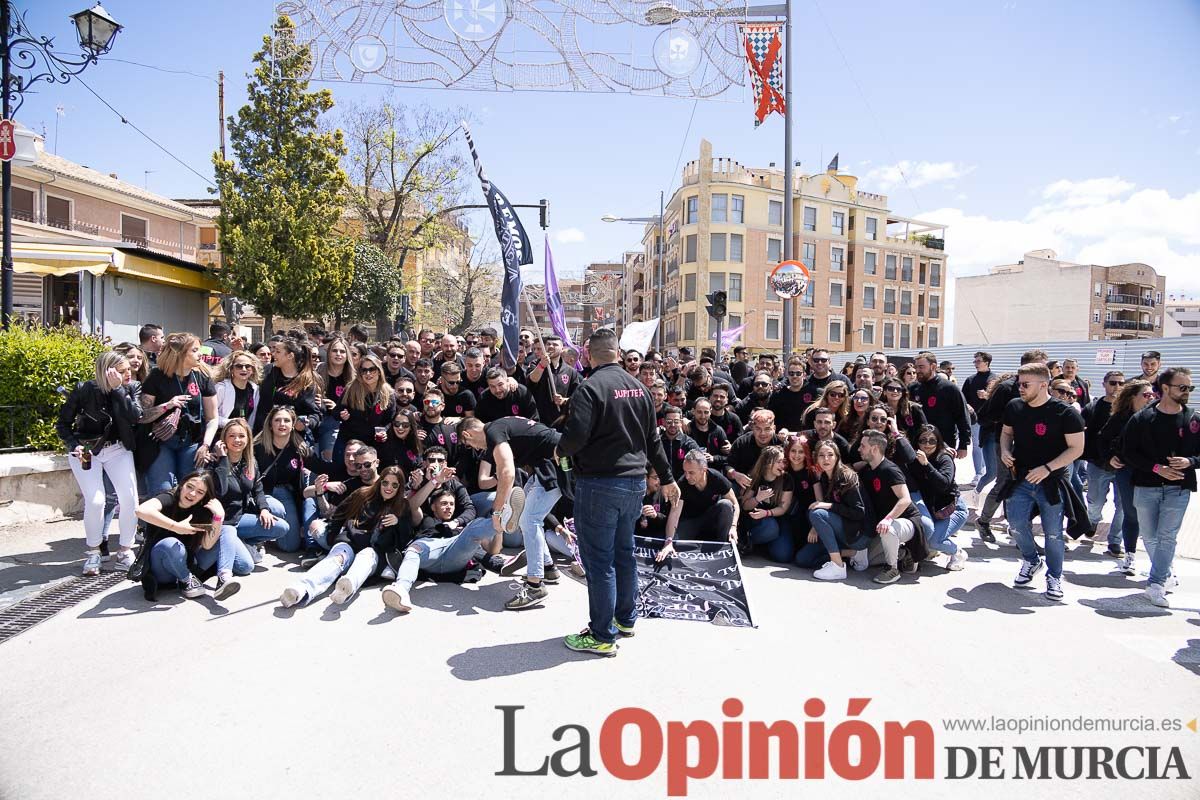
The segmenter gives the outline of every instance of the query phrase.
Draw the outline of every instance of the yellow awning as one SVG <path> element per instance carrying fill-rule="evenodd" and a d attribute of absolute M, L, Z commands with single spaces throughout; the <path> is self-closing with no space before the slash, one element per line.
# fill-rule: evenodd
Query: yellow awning
<path fill-rule="evenodd" d="M 133 253 L 118 252 L 112 274 L 185 288 L 212 292 L 219 288 L 214 275 L 210 272 L 189 269 Z"/>
<path fill-rule="evenodd" d="M 115 264 L 115 252 L 113 248 L 66 245 L 36 245 L 28 243 L 13 243 L 14 272 L 40 275 L 65 276 L 85 270 L 95 276 L 101 275 Z"/>

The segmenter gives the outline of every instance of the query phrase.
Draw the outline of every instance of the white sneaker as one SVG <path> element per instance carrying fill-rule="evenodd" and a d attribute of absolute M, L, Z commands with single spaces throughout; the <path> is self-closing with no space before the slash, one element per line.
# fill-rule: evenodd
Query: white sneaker
<path fill-rule="evenodd" d="M 88 551 L 83 568 L 82 573 L 85 576 L 96 576 L 100 574 L 101 562 L 101 555 L 98 549 L 93 551 Z"/>
<path fill-rule="evenodd" d="M 285 608 L 290 608 L 301 603 L 304 597 L 304 592 L 294 587 L 288 587 L 282 593 L 280 597 L 280 604 Z"/>
<path fill-rule="evenodd" d="M 838 565 L 830 561 L 814 572 L 814 577 L 819 580 L 828 581 L 845 580 L 847 573 L 845 564 Z"/>
<path fill-rule="evenodd" d="M 110 568 L 114 571 L 127 571 L 135 562 L 136 558 L 132 549 L 125 549 L 113 554 L 109 562 Z"/>
<path fill-rule="evenodd" d="M 521 487 L 514 487 L 510 490 L 508 501 L 501 509 L 501 514 L 500 518 L 503 530 L 508 533 L 515 533 L 519 528 L 520 518 L 525 506 L 525 493 Z"/>
<path fill-rule="evenodd" d="M 869 555 L 867 549 L 857 550 L 851 560 L 851 565 L 854 570 L 859 572 L 866 571 L 869 567 Z M 845 578 L 845 569 L 843 565 L 842 570 L 842 577 Z"/>
<path fill-rule="evenodd" d="M 250 552 L 254 564 L 256 565 L 261 564 L 265 556 L 265 546 L 261 544 L 257 544 L 250 548 Z"/>
<path fill-rule="evenodd" d="M 955 553 L 951 555 L 946 568 L 951 571 L 960 571 L 964 569 L 965 563 L 968 559 L 968 555 L 965 549 L 960 547 Z"/>
<path fill-rule="evenodd" d="M 1164 589 L 1165 593 L 1173 593 L 1178 587 L 1180 582 L 1178 578 L 1175 574 L 1171 574 L 1165 582 Z"/>
<path fill-rule="evenodd" d="M 1127 552 L 1117 570 L 1125 575 L 1133 577 L 1136 576 L 1135 556 L 1133 553 Z"/>
<path fill-rule="evenodd" d="M 382 595 L 385 606 L 395 611 L 402 613 L 410 612 L 412 608 L 408 592 L 393 585 L 383 589 Z"/>
<path fill-rule="evenodd" d="M 354 586 L 348 577 L 342 576 L 337 582 L 330 598 L 332 603 L 339 605 L 346 603 L 354 593 Z"/>
<path fill-rule="evenodd" d="M 396 571 L 390 566 L 385 566 L 380 574 L 380 579 L 387 581 L 394 581 L 396 577 Z"/>
<path fill-rule="evenodd" d="M 1145 589 L 1144 594 L 1152 604 L 1158 607 L 1169 608 L 1169 603 L 1164 586 L 1157 584 L 1151 584 Z"/>

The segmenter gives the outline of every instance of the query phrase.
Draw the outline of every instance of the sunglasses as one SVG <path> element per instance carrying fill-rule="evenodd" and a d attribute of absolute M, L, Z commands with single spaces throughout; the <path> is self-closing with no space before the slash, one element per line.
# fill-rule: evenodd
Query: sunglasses
<path fill-rule="evenodd" d="M 252 370 L 256 367 L 252 364 L 246 364 L 238 364 L 234 365 L 233 369 L 246 370 Z"/>
<path fill-rule="evenodd" d="M 443 381 L 448 385 L 457 385 L 461 383 L 461 379 L 452 379 L 443 377 Z"/>
<path fill-rule="evenodd" d="M 1147 391 L 1140 394 L 1141 397 L 1147 399 L 1153 399 L 1155 396 L 1154 392 L 1150 391 Z"/>
<path fill-rule="evenodd" d="M 902 387 L 889 386 L 884 389 L 885 392 L 894 393 L 900 393 L 903 391 Z"/>
<path fill-rule="evenodd" d="M 442 463 L 446 463 L 447 459 L 443 457 L 432 457 L 427 459 L 427 462 L 431 464 Z"/>
<path fill-rule="evenodd" d="M 938 441 L 934 438 L 920 438 L 917 443 L 922 445 L 926 444 L 932 444 L 936 445 Z"/>
<path fill-rule="evenodd" d="M 1195 387 L 1191 385 L 1175 385 L 1167 384 L 1172 388 L 1177 389 L 1183 392 L 1189 392 L 1194 391 Z"/>
<path fill-rule="evenodd" d="M 843 398 L 847 396 L 845 392 L 827 392 L 825 396 L 832 398 Z"/>
<path fill-rule="evenodd" d="M 430 398 L 423 401 L 427 405 L 435 406 L 440 405 L 442 401 L 437 398 Z"/>
<path fill-rule="evenodd" d="M 768 387 L 772 384 L 764 382 L 763 382 L 756 382 L 752 385 L 755 387 Z"/>
<path fill-rule="evenodd" d="M 407 419 L 398 419 L 393 421 L 392 426 L 398 428 L 407 427 L 411 427 L 411 422 Z"/>
<path fill-rule="evenodd" d="M 400 487 L 400 483 L 395 481 L 382 481 L 380 485 L 384 488 L 390 488 L 397 489 Z"/>
<path fill-rule="evenodd" d="M 404 353 L 388 353 L 387 356 L 390 359 L 400 359 L 404 357 Z"/>
<path fill-rule="evenodd" d="M 815 358 L 811 359 L 814 363 L 828 363 L 830 359 L 828 358 Z"/>
<path fill-rule="evenodd" d="M 789 377 L 804 377 L 805 373 L 801 371 L 790 371 L 787 373 Z"/>
<path fill-rule="evenodd" d="M 379 372 L 379 368 L 371 366 L 372 367 L 364 367 L 360 369 L 360 373 L 364 375 L 368 374 L 377 373 Z"/>
<path fill-rule="evenodd" d="M 1123 386 L 1125 382 L 1123 381 L 1107 381 L 1107 385 L 1116 387 Z"/>
<path fill-rule="evenodd" d="M 1038 382 L 1023 381 L 1019 383 L 1019 388 L 1028 388 L 1040 385 L 1045 382 L 1040 381 Z"/>
<path fill-rule="evenodd" d="M 869 402 L 871 398 L 867 396 L 863 396 L 859 395 L 854 397 L 853 400 L 855 402 L 863 402 L 861 403 Z"/>

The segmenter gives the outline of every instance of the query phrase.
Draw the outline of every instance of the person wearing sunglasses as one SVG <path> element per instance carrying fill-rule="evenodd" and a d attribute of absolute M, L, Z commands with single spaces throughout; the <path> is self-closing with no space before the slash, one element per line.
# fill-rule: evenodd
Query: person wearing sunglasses
<path fill-rule="evenodd" d="M 834 382 L 820 391 L 813 401 L 804 409 L 798 428 L 805 430 L 815 428 L 815 418 L 818 411 L 822 409 L 829 409 L 834 414 L 834 427 L 836 431 L 848 414 L 850 389 L 846 386 L 838 382 Z M 794 426 L 788 430 L 795 430 Z"/>
<path fill-rule="evenodd" d="M 865 426 L 867 413 L 876 402 L 870 390 L 859 388 L 854 391 L 850 397 L 847 414 L 837 427 L 837 432 L 849 441 L 855 441 Z"/>
<path fill-rule="evenodd" d="M 1186 405 L 1194 389 L 1189 368 L 1172 366 L 1159 375 L 1160 400 L 1135 413 L 1125 427 L 1123 461 L 1133 467 L 1134 504 L 1137 510 L 1140 534 L 1152 563 L 1145 595 L 1154 606 L 1169 607 L 1167 595 L 1178 583 L 1172 572 L 1177 539 L 1192 493 L 1197 490 L 1196 468 L 1200 465 L 1200 413 Z"/>
<path fill-rule="evenodd" d="M 1103 509 L 1108 497 L 1110 486 L 1113 490 L 1114 513 L 1107 535 L 1107 554 L 1115 558 L 1124 558 L 1122 527 L 1125 520 L 1119 490 L 1115 484 L 1116 471 L 1109 463 L 1109 459 L 1101 450 L 1101 433 L 1111 416 L 1113 405 L 1121 388 L 1125 383 L 1123 372 L 1114 370 L 1104 374 L 1103 383 L 1104 395 L 1093 399 L 1084 408 L 1082 414 L 1085 421 L 1085 445 L 1083 458 L 1087 464 L 1087 491 L 1088 517 L 1093 526 L 1098 526 L 1102 519 Z"/>
<path fill-rule="evenodd" d="M 831 359 L 829 352 L 823 349 L 815 349 L 809 357 L 809 366 L 810 374 L 805 383 L 805 393 L 810 395 L 810 402 L 818 397 L 821 391 L 825 389 L 832 381 L 839 381 L 845 385 L 847 393 L 853 388 L 851 379 L 847 375 L 833 371 Z M 788 361 L 788 370 L 794 369 L 793 364 L 798 363 L 803 367 L 803 360 L 794 357 Z"/>
<path fill-rule="evenodd" d="M 442 390 L 445 400 L 445 412 L 449 417 L 458 418 L 474 416 L 477 401 L 474 394 L 470 391 L 463 388 L 462 377 L 462 370 L 457 361 L 451 360 L 441 364 L 438 388 Z"/>
<path fill-rule="evenodd" d="M 929 547 L 949 556 L 945 569 L 952 571 L 963 570 L 968 553 L 953 541 L 953 537 L 966 523 L 969 513 L 956 482 L 956 466 L 952 452 L 946 447 L 938 429 L 931 425 L 926 425 L 919 434 L 914 459 L 906 471 L 910 477 L 910 484 L 916 482 L 917 492 L 913 497 L 920 497 L 922 502 L 914 500 L 922 516 L 922 523 Z"/>
<path fill-rule="evenodd" d="M 1149 404 L 1157 399 L 1152 383 L 1139 378 L 1124 383 L 1117 392 L 1112 404 L 1111 414 L 1098 434 L 1097 452 L 1106 467 L 1115 471 L 1114 483 L 1121 513 L 1121 536 L 1124 555 L 1118 571 L 1130 577 L 1137 575 L 1135 554 L 1140 531 L 1137 510 L 1134 501 L 1133 468 L 1123 461 L 1124 433 L 1129 420 Z"/>
<path fill-rule="evenodd" d="M 805 412 L 813 402 L 813 394 L 805 389 L 807 376 L 800 361 L 796 360 L 789 364 L 785 376 L 787 382 L 772 395 L 767 406 L 775 415 L 778 427 L 785 431 L 795 431 L 804 427 Z M 839 382 L 828 387 L 827 391 L 840 392 L 843 400 L 848 392 L 845 386 Z"/>
<path fill-rule="evenodd" d="M 219 424 L 223 427 L 229 419 L 238 418 L 247 419 L 253 427 L 258 404 L 258 389 L 259 361 L 250 352 L 239 350 L 230 354 L 213 372 L 213 380 L 216 385 L 217 413 Z"/>
<path fill-rule="evenodd" d="M 388 428 L 397 411 L 397 406 L 394 388 L 384 379 L 382 362 L 373 353 L 363 357 L 354 379 L 346 389 L 339 414 L 341 420 L 334 449 L 335 454 L 339 453 L 347 441 L 355 439 L 379 446 L 386 441 Z"/>
<path fill-rule="evenodd" d="M 423 401 L 423 412 L 419 422 L 418 434 L 426 447 L 439 446 L 447 450 L 450 464 L 457 463 L 458 449 L 458 436 L 454 425 L 444 419 L 445 401 L 444 392 L 434 387 L 426 391 Z"/>
<path fill-rule="evenodd" d="M 1001 461 L 1014 473 L 1007 492 L 1009 526 L 1023 559 L 1014 587 L 1027 587 L 1039 571 L 1047 569 L 1045 598 L 1056 602 L 1063 599 L 1062 570 L 1065 548 L 1063 537 L 1064 505 L 1071 487 L 1065 470 L 1082 455 L 1084 444 L 1084 424 L 1081 416 L 1068 405 L 1049 396 L 1050 372 L 1044 363 L 1025 364 L 1018 370 L 1017 385 L 1021 396 L 1008 404 L 1003 413 L 1000 448 Z M 1045 540 L 1045 562 L 1039 554 L 1033 539 L 1032 518 L 1035 505 L 1039 513 Z"/>
<path fill-rule="evenodd" d="M 637 350 L 630 349 L 626 351 L 623 357 L 623 365 L 626 371 L 632 376 L 637 377 L 640 368 L 643 361 L 642 356 Z"/>
<path fill-rule="evenodd" d="M 381 463 L 382 467 L 399 466 L 407 475 L 423 466 L 423 443 L 417 435 L 417 413 L 410 409 L 398 410 L 396 415 L 392 420 L 385 441 L 377 447 Z"/>
<path fill-rule="evenodd" d="M 748 425 L 754 412 L 761 409 L 766 410 L 769 406 L 775 386 L 775 381 L 769 373 L 760 372 L 753 375 L 752 391 L 739 402 L 735 410 L 737 415 L 742 422 L 744 426 Z"/>

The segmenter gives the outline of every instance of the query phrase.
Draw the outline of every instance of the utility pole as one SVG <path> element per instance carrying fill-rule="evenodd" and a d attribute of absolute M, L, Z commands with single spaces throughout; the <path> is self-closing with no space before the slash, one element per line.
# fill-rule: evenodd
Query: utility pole
<path fill-rule="evenodd" d="M 218 72 L 218 94 L 220 151 L 222 159 L 226 159 L 225 113 L 224 100 L 224 75 L 223 70 Z"/>
<path fill-rule="evenodd" d="M 794 200 L 792 142 L 792 122 L 796 111 L 793 105 L 792 82 L 793 69 L 792 58 L 792 19 L 791 0 L 785 0 L 784 27 L 784 100 L 785 104 L 784 123 L 784 205 L 783 212 L 784 234 L 784 248 L 783 257 L 786 262 L 794 258 L 793 236 L 794 219 L 793 210 Z M 783 304 L 783 357 L 785 365 L 792 353 L 794 334 L 793 329 L 794 299 L 785 297 Z"/>

